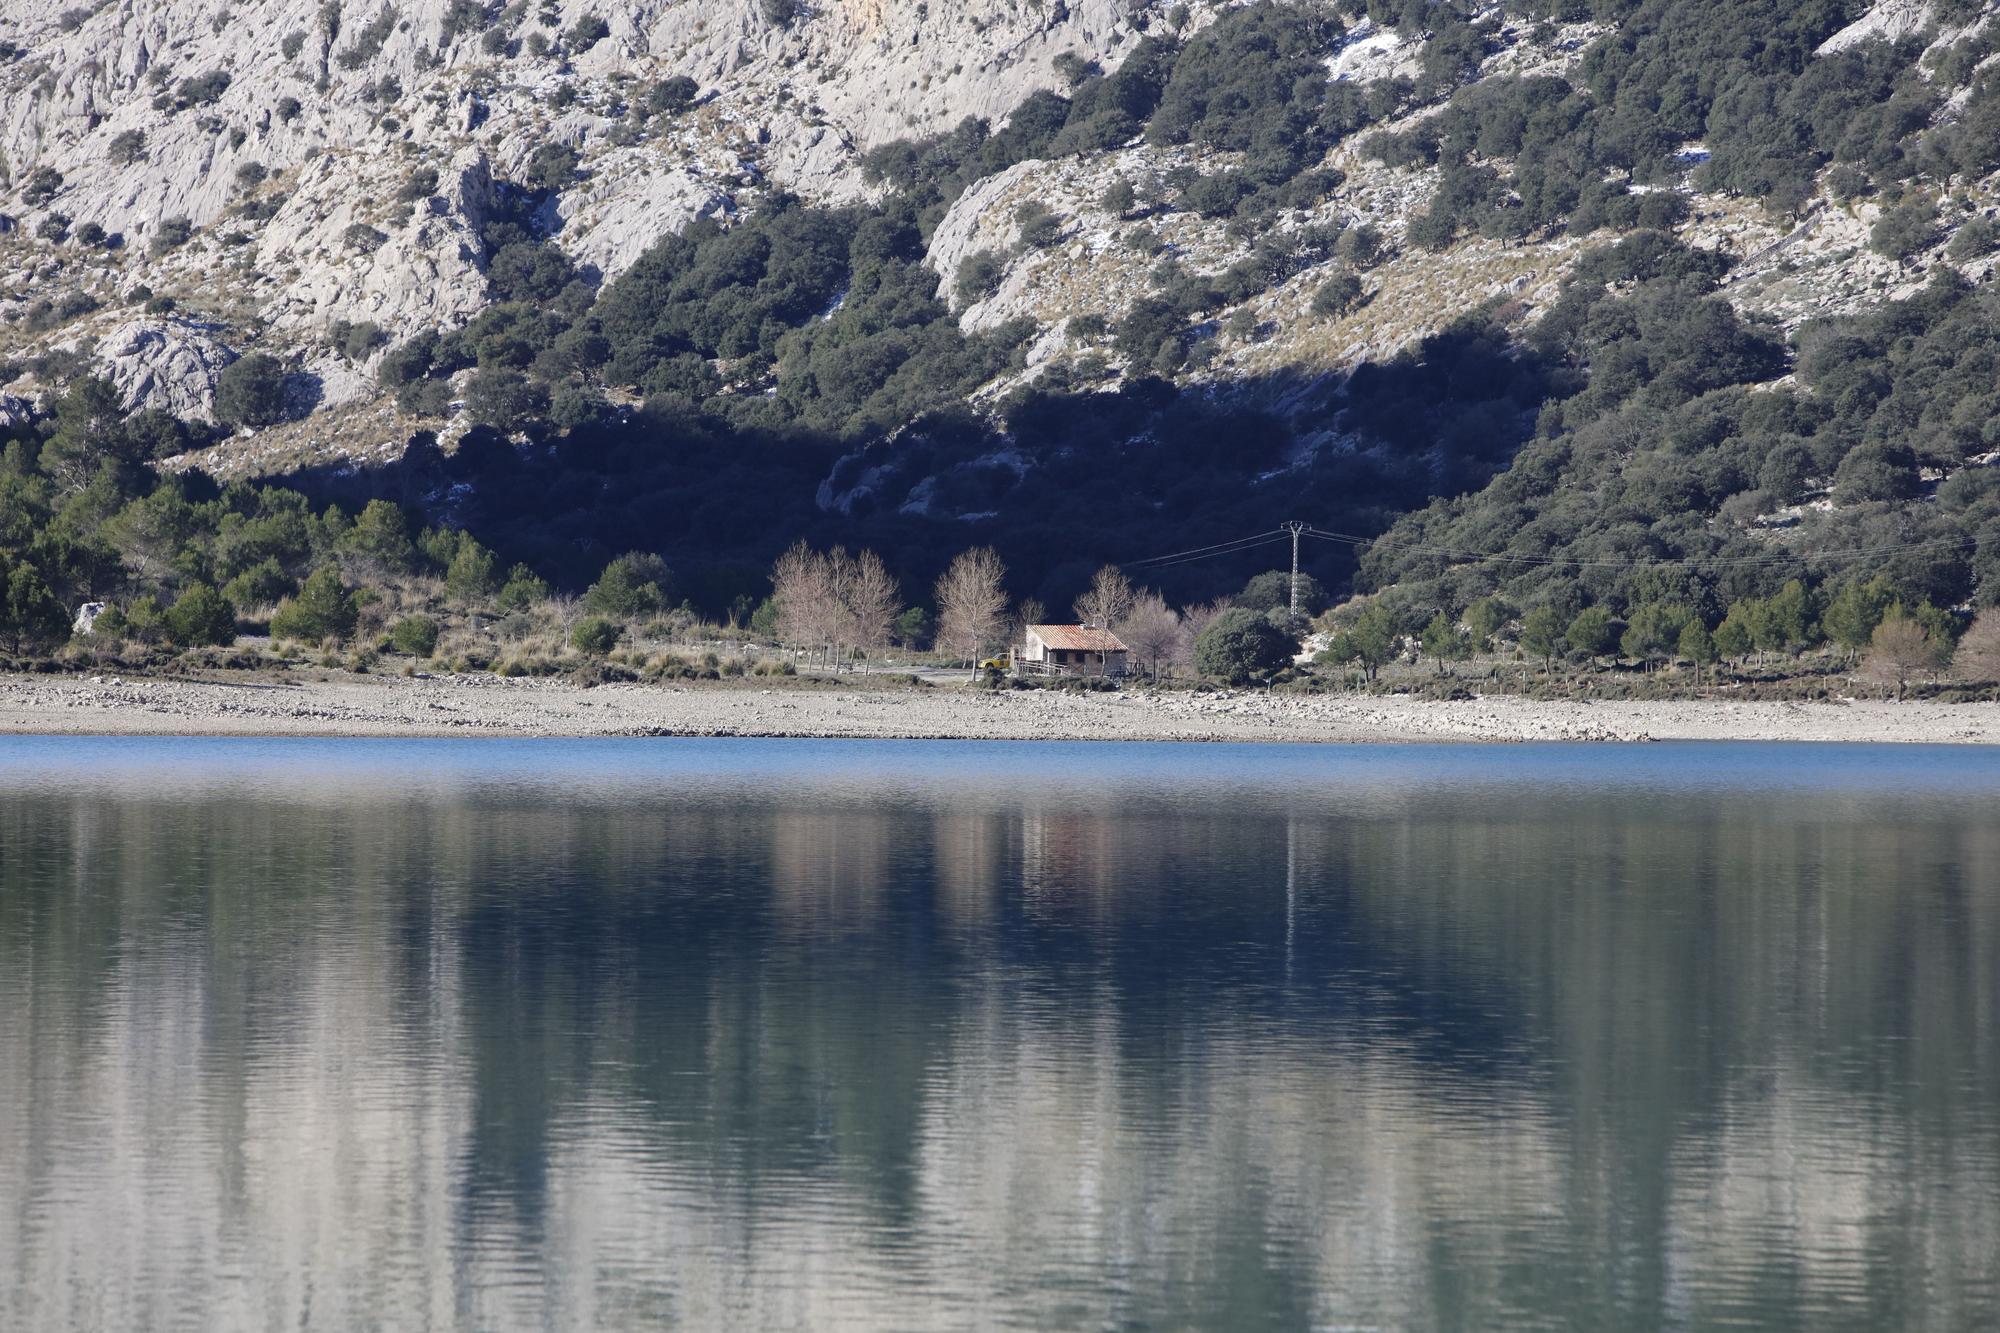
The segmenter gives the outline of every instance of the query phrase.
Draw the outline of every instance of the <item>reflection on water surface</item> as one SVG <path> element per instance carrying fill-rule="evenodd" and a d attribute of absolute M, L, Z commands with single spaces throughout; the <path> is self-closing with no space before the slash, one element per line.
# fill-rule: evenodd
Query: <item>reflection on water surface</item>
<path fill-rule="evenodd" d="M 1797 747 L 1216 747 L 799 742 L 252 742 L 0 740 L 0 1327 L 939 1328 L 1653 1327 L 1976 1328 L 2000 1321 L 2000 759 L 1972 749 Z"/>

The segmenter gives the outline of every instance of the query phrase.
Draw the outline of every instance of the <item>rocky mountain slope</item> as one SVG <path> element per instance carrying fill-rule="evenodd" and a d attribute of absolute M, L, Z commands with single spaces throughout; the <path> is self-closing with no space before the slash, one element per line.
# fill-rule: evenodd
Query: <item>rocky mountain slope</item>
<path fill-rule="evenodd" d="M 182 349 L 218 334 L 233 347 L 268 346 L 329 377 L 332 402 L 359 388 L 320 348 L 335 322 L 370 321 L 392 337 L 469 320 L 488 299 L 477 233 L 494 204 L 496 181 L 518 180 L 535 150 L 554 143 L 577 150 L 581 168 L 542 218 L 555 244 L 599 277 L 615 276 L 653 242 L 699 216 L 730 215 L 773 183 L 821 201 L 860 195 L 859 152 L 886 139 L 939 129 L 968 114 L 1001 117 L 1031 91 L 1055 83 L 1051 60 L 1065 51 L 1113 61 L 1143 16 L 1112 0 L 1046 6 L 1012 0 L 933 6 L 896 0 L 838 0 L 793 14 L 760 0 L 482 5 L 462 0 L 125 0 L 77 7 L 13 6 L 0 24 L 0 180 L 9 216 L 2 317 L 19 326 L 35 300 L 58 291 L 117 310 L 139 286 L 175 298 L 177 318 L 155 319 L 141 350 L 110 315 L 65 322 L 60 342 L 103 347 L 124 387 L 163 407 L 197 394 L 214 358 Z M 678 75 L 696 81 L 695 105 L 669 116 L 646 115 L 645 92 Z M 44 239 L 52 217 L 117 238 L 110 249 Z M 14 348 L 32 351 L 54 340 L 15 331 Z M 192 229 L 187 241 L 162 249 L 178 222 Z"/>
<path fill-rule="evenodd" d="M 248 352 L 272 355 L 287 373 L 286 405 L 189 460 L 222 477 L 385 462 L 424 430 L 450 444 L 482 411 L 463 406 L 474 369 L 431 360 L 440 393 L 396 395 L 384 360 L 412 338 L 462 330 L 501 307 L 562 307 L 567 328 L 584 330 L 647 250 L 702 218 L 727 232 L 793 194 L 812 207 L 882 209 L 921 230 L 921 260 L 960 335 L 1009 348 L 950 389 L 997 423 L 1025 391 L 1113 393 L 1147 380 L 1246 401 L 1288 423 L 1281 456 L 1243 459 L 1239 484 L 1376 450 L 1394 432 L 1343 398 L 1384 366 L 1443 363 L 1425 348 L 1472 314 L 1501 339 L 1528 337 L 1589 253 L 1641 229 L 1726 259 L 1713 289 L 1743 323 L 1776 336 L 1911 296 L 1946 270 L 1978 286 L 2000 259 L 1978 236 L 2000 216 L 1995 174 L 1950 158 L 1955 125 L 1982 115 L 2000 44 L 1993 6 L 1889 0 L 1836 13 L 1773 5 L 1801 61 L 1745 57 L 1741 86 L 1703 86 L 1715 63 L 1679 41 L 1662 5 L 1346 6 L 1038 0 L 105 0 L 10 6 L 0 28 L 0 380 L 16 418 L 94 362 L 134 406 L 210 421 L 223 368 Z M 834 465 L 791 480 L 821 516 L 882 508 L 959 521 L 1006 510 L 983 477 L 1045 466 L 1012 427 L 952 455 L 936 433 L 874 406 L 823 425 L 841 439 Z M 766 339 L 756 354 L 691 342 L 736 430 L 750 393 L 790 400 L 807 353 Z M 917 185 L 913 155 L 973 116 L 1035 141 L 1012 160 Z M 1626 124 L 1619 81 L 1648 42 L 1661 47 L 1644 150 L 1578 148 L 1585 131 L 1546 129 L 1573 102 L 1605 141 Z M 1223 74 L 1191 66 L 1266 61 L 1279 129 L 1224 127 Z M 554 254 L 567 281 L 530 298 L 501 255 L 507 235 Z M 582 386 L 617 410 L 660 399 L 663 372 L 649 360 L 624 385 L 585 366 Z M 1140 114 L 1081 122 L 1079 107 L 1114 101 L 1133 60 L 1165 62 Z M 1478 486 L 1506 461 L 1511 441 L 1464 465 L 1428 459 L 1434 494 Z M 1770 118 L 1780 140 L 1769 164 L 1698 129 Z M 1546 388 L 1497 396 L 1531 424 Z M 1776 106 L 1817 79 L 1853 94 Z M 1054 106 L 1059 134 L 1020 130 Z M 1694 120 L 1674 121 L 1674 99 L 1702 103 Z M 1193 129 L 1162 132 L 1162 117 L 1186 113 Z"/>

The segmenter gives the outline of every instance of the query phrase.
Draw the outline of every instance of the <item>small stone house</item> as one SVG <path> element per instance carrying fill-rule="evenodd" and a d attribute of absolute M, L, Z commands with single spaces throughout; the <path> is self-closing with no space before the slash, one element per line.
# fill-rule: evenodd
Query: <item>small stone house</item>
<path fill-rule="evenodd" d="M 1121 677 L 1127 673 L 1129 651 L 1126 645 L 1108 630 L 1092 625 L 1030 625 L 1025 628 L 1022 645 L 1013 651 L 1013 669 L 1022 674 L 1058 676 Z"/>

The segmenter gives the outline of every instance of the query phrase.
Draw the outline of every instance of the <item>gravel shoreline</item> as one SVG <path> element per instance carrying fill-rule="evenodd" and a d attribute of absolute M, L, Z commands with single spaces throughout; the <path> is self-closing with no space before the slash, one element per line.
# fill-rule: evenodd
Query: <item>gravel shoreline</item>
<path fill-rule="evenodd" d="M 433 678 L 355 677 L 295 681 L 0 675 L 0 734 L 445 737 L 735 736 L 912 739 L 1253 741 L 1302 742 L 1771 740 L 1928 743 L 2000 743 L 2000 703 L 1952 704 L 1876 701 L 1805 703 L 1698 700 L 1630 702 L 1542 701 L 1502 695 L 1457 702 L 1355 696 L 1271 697 L 1257 692 L 1073 694 L 1053 691 L 990 693 L 960 688 L 617 684 L 586 688 L 564 682 L 479 676 Z"/>

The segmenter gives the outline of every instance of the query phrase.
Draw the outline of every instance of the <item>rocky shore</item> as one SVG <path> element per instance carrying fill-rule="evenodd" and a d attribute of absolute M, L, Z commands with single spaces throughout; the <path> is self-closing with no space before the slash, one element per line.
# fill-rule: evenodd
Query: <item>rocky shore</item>
<path fill-rule="evenodd" d="M 1271 697 L 1258 692 L 1073 694 L 1045 691 L 994 694 L 958 687 L 819 686 L 799 684 L 617 684 L 586 688 L 572 683 L 484 676 L 181 680 L 105 677 L 0 675 L 0 734 L 308 736 L 738 736 L 938 739 L 1256 741 L 1311 742 L 1757 740 L 1983 743 L 2000 741 L 2000 704 L 1732 702 L 1728 701 L 1554 702 L 1499 696 L 1455 702 L 1349 696 Z"/>

